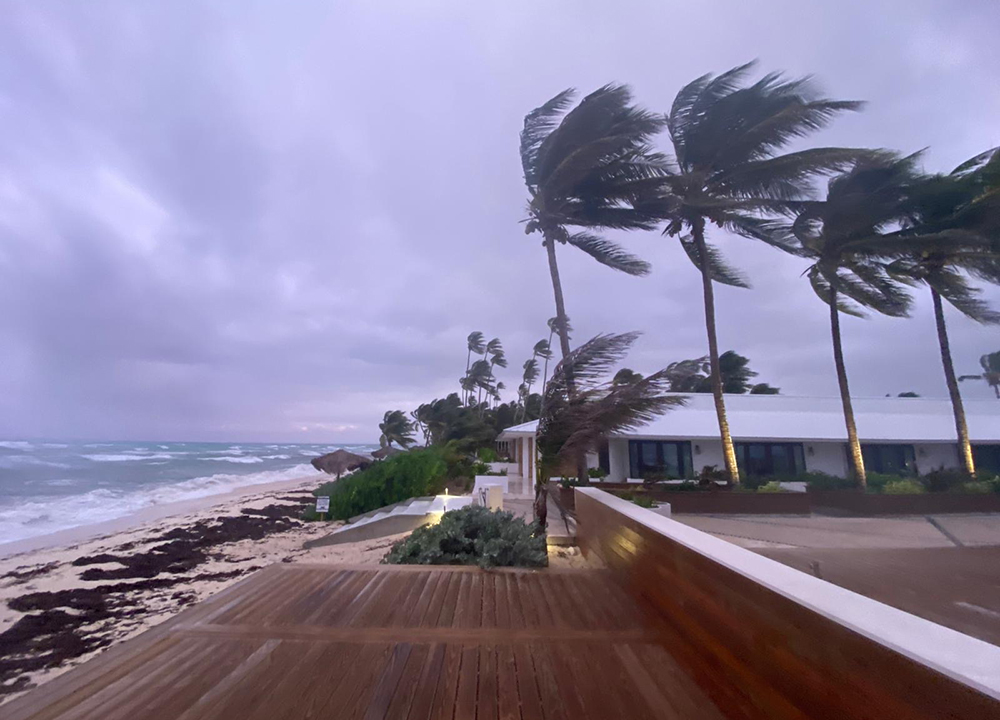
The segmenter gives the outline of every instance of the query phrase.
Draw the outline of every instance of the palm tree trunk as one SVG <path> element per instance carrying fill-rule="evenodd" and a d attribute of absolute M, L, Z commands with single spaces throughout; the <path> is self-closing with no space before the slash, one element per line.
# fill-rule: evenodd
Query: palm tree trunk
<path fill-rule="evenodd" d="M 719 364 L 719 356 L 716 330 L 714 294 L 708 261 L 708 255 L 704 235 L 704 220 L 699 218 L 693 227 L 693 233 L 697 246 L 701 265 L 706 325 L 709 347 L 711 386 L 719 425 L 724 458 L 727 473 L 732 483 L 740 483 L 739 471 L 729 427 L 723 394 L 723 388 Z"/>
<path fill-rule="evenodd" d="M 553 335 L 553 332 L 550 328 L 550 335 L 548 341 L 548 346 L 549 352 L 545 359 L 544 365 L 543 376 L 542 395 L 544 396 L 545 389 L 547 382 L 547 369 L 549 361 L 549 357 L 551 356 L 551 343 Z"/>
<path fill-rule="evenodd" d="M 566 327 L 566 317 L 563 294 L 556 258 L 554 241 L 546 236 L 545 243 L 555 300 L 557 323 L 557 331 L 559 335 L 561 352 L 564 360 L 570 353 L 568 333 Z"/>
<path fill-rule="evenodd" d="M 953 365 L 942 302 L 940 295 L 932 286 L 931 290 L 939 344 L 944 372 L 953 410 L 957 434 L 960 460 L 966 472 L 971 476 L 975 476 L 975 467 L 963 404 Z"/>
<path fill-rule="evenodd" d="M 467 364 L 466 368 L 465 377 L 467 378 L 469 374 L 470 365 L 471 361 L 471 354 L 472 350 L 471 345 L 468 350 L 467 357 Z M 463 388 L 463 404 L 468 404 L 468 391 Z"/>
<path fill-rule="evenodd" d="M 555 300 L 557 323 L 557 330 L 560 340 L 560 345 L 563 361 L 567 358 L 571 351 L 570 349 L 566 315 L 560 278 L 556 258 L 554 240 L 549 237 L 544 237 Z M 586 452 L 581 452 L 577 458 L 577 467 L 578 479 L 581 483 L 585 482 L 588 475 L 586 463 Z M 571 368 L 567 368 L 567 391 L 571 397 L 575 394 Z"/>
<path fill-rule="evenodd" d="M 831 329 L 835 363 L 848 437 L 848 451 L 853 473 L 860 489 L 866 488 L 867 480 L 861 448 L 858 438 L 843 354 L 836 291 L 831 289 L 830 299 Z"/>

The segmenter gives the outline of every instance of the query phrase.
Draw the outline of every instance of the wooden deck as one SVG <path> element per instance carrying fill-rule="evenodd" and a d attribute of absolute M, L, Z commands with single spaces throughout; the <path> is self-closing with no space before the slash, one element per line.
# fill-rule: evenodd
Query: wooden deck
<path fill-rule="evenodd" d="M 719 711 L 673 659 L 654 619 L 606 571 L 482 571 L 466 568 L 358 567 L 281 565 L 269 567 L 141 636 L 116 647 L 0 709 L 5 720 L 161 719 L 406 718 L 584 720 L 588 718 L 719 718 Z"/>

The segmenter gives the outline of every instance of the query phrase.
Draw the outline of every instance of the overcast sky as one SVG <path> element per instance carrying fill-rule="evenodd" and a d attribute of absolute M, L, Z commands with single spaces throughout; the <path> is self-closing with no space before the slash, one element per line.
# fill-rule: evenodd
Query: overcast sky
<path fill-rule="evenodd" d="M 337 442 L 373 441 L 384 409 L 405 409 L 455 390 L 465 362 L 465 336 L 475 328 L 503 340 L 512 367 L 499 379 L 516 388 L 521 364 L 555 312 L 545 257 L 537 237 L 523 234 L 525 196 L 516 138 L 525 113 L 569 85 L 586 92 L 610 81 L 631 83 L 641 104 L 665 111 L 682 83 L 759 57 L 762 69 L 814 74 L 831 97 L 870 100 L 866 112 L 839 120 L 814 143 L 889 147 L 908 152 L 928 146 L 926 170 L 945 170 L 1000 141 L 1000 6 L 993 0 L 845 0 L 836 3 L 762 2 L 406 2 L 47 2 L 7 0 L 0 16 L 0 437 Z M 620 276 L 571 249 L 559 251 L 567 308 L 580 340 L 601 331 L 642 330 L 629 365 L 643 373 L 706 352 L 699 277 L 674 240 L 643 232 L 625 237 L 628 247 L 655 265 L 650 277 Z M 749 356 L 760 377 L 788 394 L 834 395 L 836 389 L 826 311 L 800 276 L 802 261 L 716 231 L 712 237 L 750 277 L 755 288 L 717 291 L 720 344 Z M 920 294 L 912 320 L 843 320 L 845 349 L 853 394 L 867 396 L 908 391 L 945 397 L 929 299 Z M 975 372 L 980 354 L 1000 349 L 1000 332 L 948 313 L 958 372 Z M 984 383 L 964 383 L 966 397 L 992 397 Z"/>

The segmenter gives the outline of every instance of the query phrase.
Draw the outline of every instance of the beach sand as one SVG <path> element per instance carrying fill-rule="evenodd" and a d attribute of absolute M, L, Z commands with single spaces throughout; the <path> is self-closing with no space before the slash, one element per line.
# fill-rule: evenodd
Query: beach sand
<path fill-rule="evenodd" d="M 131 517 L 7 545 L 0 548 L 0 703 L 85 661 L 106 647 L 132 637 L 264 566 L 278 562 L 312 562 L 375 565 L 400 536 L 304 550 L 303 542 L 332 531 L 336 523 L 303 523 L 297 520 L 302 509 L 314 501 L 310 491 L 318 485 L 316 476 L 153 508 Z"/>

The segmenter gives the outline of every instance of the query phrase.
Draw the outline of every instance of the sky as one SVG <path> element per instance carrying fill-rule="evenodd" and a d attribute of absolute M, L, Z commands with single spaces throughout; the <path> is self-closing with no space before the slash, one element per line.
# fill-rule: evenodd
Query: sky
<path fill-rule="evenodd" d="M 523 233 L 526 198 L 517 147 L 523 115 L 567 86 L 588 92 L 608 82 L 629 83 L 641 105 L 664 112 L 683 83 L 758 57 L 761 70 L 814 75 L 827 96 L 869 101 L 866 111 L 839 119 L 809 144 L 884 147 L 910 152 L 925 148 L 924 169 L 941 172 L 1000 142 L 1000 6 L 993 0 L 844 0 L 833 4 L 786 0 L 699 3 L 569 0 L 489 4 L 408 0 L 404 2 L 219 2 L 209 3 L 5 0 L 0 30 L 0 438 L 363 442 L 376 440 L 381 415 L 452 393 L 465 367 L 465 337 L 475 329 L 502 340 L 511 365 L 498 379 L 515 389 L 523 362 L 555 312 L 546 261 L 538 236 Z M 626 364 L 643 373 L 707 352 L 698 275 L 675 240 L 650 232 L 615 236 L 655 268 L 645 279 L 619 275 L 569 247 L 558 250 L 566 301 L 577 340 L 607 331 L 643 331 Z M 760 379 L 796 395 L 833 395 L 837 391 L 826 310 L 801 276 L 803 261 L 716 230 L 708 236 L 750 277 L 753 289 L 717 289 L 719 345 L 748 356 Z M 920 291 L 910 320 L 844 318 L 842 325 L 852 392 L 861 397 L 908 391 L 946 397 L 929 296 Z M 952 348 L 959 373 L 976 372 L 980 355 L 1000 349 L 1000 328 L 980 326 L 949 311 Z M 966 398 L 992 398 L 985 383 L 962 383 Z M 985 294 L 1000 307 L 1000 289 Z"/>

